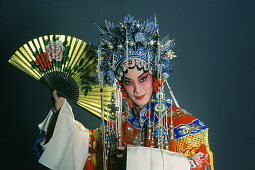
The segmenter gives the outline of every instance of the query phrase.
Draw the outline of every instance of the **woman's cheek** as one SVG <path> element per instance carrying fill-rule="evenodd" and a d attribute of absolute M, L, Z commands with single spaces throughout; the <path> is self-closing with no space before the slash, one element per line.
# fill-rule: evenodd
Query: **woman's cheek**
<path fill-rule="evenodd" d="M 134 88 L 132 84 L 130 85 L 125 85 L 124 88 L 128 96 L 129 97 L 131 96 L 129 95 L 133 92 L 133 88 Z"/>
<path fill-rule="evenodd" d="M 144 89 L 150 90 L 147 88 L 152 88 L 152 76 L 151 75 L 149 76 L 148 77 L 144 82 L 140 82 L 140 84 L 143 88 L 144 86 Z"/>

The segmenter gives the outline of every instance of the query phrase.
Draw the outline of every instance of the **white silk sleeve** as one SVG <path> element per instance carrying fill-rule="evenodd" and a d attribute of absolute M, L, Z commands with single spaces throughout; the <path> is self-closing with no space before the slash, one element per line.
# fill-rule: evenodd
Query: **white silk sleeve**
<path fill-rule="evenodd" d="M 89 142 L 89 130 L 85 128 L 82 124 L 75 120 L 74 121 L 74 116 L 71 108 L 67 101 L 65 101 L 59 113 L 55 127 L 52 137 L 48 143 L 43 146 L 45 149 L 39 160 L 40 163 L 51 169 L 58 170 L 82 170 L 84 166 L 87 159 L 88 154 Z M 50 112 L 44 121 L 37 126 L 42 130 L 46 130 L 49 123 L 51 117 L 53 113 L 50 110 Z"/>
<path fill-rule="evenodd" d="M 177 153 L 169 151 L 162 149 L 146 147 L 138 146 L 132 146 L 128 145 L 127 150 L 127 170 L 132 170 L 136 169 L 143 170 L 190 170 L 190 164 L 187 158 L 187 157 L 180 153 Z"/>

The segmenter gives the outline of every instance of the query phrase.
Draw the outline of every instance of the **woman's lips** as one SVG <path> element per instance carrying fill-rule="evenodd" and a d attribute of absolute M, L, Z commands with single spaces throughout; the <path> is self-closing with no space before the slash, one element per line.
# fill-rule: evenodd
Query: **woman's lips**
<path fill-rule="evenodd" d="M 136 99 L 140 100 L 144 98 L 145 96 L 146 95 L 143 95 L 135 97 Z"/>

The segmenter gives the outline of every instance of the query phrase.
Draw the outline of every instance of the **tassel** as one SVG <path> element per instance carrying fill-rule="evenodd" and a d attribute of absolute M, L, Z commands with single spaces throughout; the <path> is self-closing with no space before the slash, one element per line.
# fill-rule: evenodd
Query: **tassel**
<path fill-rule="evenodd" d="M 153 136 L 150 142 L 150 147 L 153 148 L 156 146 L 156 141 L 155 143 Z"/>
<path fill-rule="evenodd" d="M 169 143 L 170 142 L 166 141 L 164 143 L 164 149 L 166 150 L 170 150 L 169 147 Z"/>
<path fill-rule="evenodd" d="M 175 148 L 174 133 L 174 127 L 171 123 L 170 125 L 170 130 L 169 135 L 170 133 L 169 146 L 169 150 L 173 152 L 175 152 Z"/>
<path fill-rule="evenodd" d="M 174 136 L 174 132 L 173 117 L 173 112 L 172 108 L 173 104 L 172 106 L 172 99 L 171 102 L 171 107 L 170 114 L 171 118 L 170 116 L 171 120 L 170 118 L 169 133 L 169 138 L 170 136 L 169 143 L 169 150 L 173 152 L 175 152 L 175 145 Z"/>
<path fill-rule="evenodd" d="M 152 127 L 149 123 L 147 130 L 147 134 L 146 145 L 144 146 L 149 147 L 151 146 L 152 135 L 151 137 L 152 130 Z"/>
<path fill-rule="evenodd" d="M 120 158 L 124 157 L 124 154 L 123 154 L 125 147 L 122 143 L 122 138 L 121 134 L 119 134 L 117 140 L 117 157 Z"/>

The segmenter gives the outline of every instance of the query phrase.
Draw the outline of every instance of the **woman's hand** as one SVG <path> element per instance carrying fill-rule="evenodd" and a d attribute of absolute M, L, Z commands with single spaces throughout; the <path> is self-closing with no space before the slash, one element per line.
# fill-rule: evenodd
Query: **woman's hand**
<path fill-rule="evenodd" d="M 125 156 L 125 151 L 126 153 L 125 148 L 126 150 L 125 146 L 119 146 L 121 147 L 117 147 L 117 157 L 120 158 L 126 157 Z"/>
<path fill-rule="evenodd" d="M 57 92 L 55 89 L 53 92 L 53 102 L 52 111 L 55 113 L 57 113 L 60 109 L 64 103 L 65 102 L 65 98 L 63 97 L 58 97 Z"/>
<path fill-rule="evenodd" d="M 47 128 L 46 135 L 46 139 L 44 144 L 48 143 L 52 136 L 54 131 L 56 122 L 57 122 L 58 114 L 59 114 L 58 112 L 64 103 L 65 102 L 65 98 L 63 97 L 58 97 L 57 92 L 56 90 L 53 91 L 52 104 L 52 110 L 54 114 L 51 116 L 50 121 Z"/>
<path fill-rule="evenodd" d="M 190 158 L 190 162 L 192 166 L 192 168 L 201 168 L 202 164 L 202 162 L 200 158 L 200 154 L 198 153 L 196 154 L 195 154 L 189 157 Z"/>

